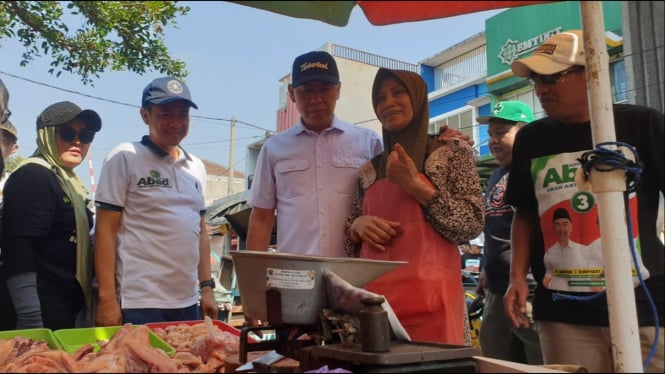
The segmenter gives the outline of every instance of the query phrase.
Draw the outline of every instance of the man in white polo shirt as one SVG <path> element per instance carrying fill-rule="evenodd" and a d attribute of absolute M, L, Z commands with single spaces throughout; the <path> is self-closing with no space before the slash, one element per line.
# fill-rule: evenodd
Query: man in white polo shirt
<path fill-rule="evenodd" d="M 214 282 L 210 278 L 210 248 L 204 220 L 205 207 L 204 194 L 206 172 L 202 161 L 186 151 L 179 145 L 188 133 L 190 107 L 198 108 L 191 99 L 188 87 L 176 77 L 162 77 L 154 80 L 144 89 L 140 114 L 149 131 L 140 142 L 123 143 L 112 149 L 105 159 L 96 193 L 95 268 L 99 286 L 99 304 L 96 319 L 97 326 L 112 326 L 127 323 L 137 324 L 200 319 L 204 316 L 217 317 L 217 308 L 213 293 Z M 200 287 L 200 311 L 198 304 Z"/>

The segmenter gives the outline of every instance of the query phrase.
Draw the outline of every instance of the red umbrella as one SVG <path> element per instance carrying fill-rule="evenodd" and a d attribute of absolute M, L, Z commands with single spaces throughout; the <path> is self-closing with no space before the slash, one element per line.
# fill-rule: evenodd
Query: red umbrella
<path fill-rule="evenodd" d="M 292 17 L 318 20 L 336 26 L 343 26 L 347 24 L 354 7 L 358 6 L 362 9 L 369 22 L 374 25 L 386 25 L 398 23 L 428 20 L 449 17 L 486 10 L 523 6 L 541 3 L 546 3 L 552 1 L 232 1 L 240 4 Z"/>

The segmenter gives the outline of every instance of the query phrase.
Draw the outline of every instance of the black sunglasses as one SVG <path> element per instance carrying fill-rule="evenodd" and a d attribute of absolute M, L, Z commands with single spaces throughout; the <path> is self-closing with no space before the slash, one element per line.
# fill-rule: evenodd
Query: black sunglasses
<path fill-rule="evenodd" d="M 90 144 L 94 140 L 95 132 L 88 130 L 84 129 L 77 133 L 72 127 L 68 126 L 61 126 L 57 128 L 59 134 L 62 139 L 67 142 L 71 142 L 77 137 L 82 144 Z"/>
<path fill-rule="evenodd" d="M 555 74 L 547 75 L 543 75 L 532 73 L 527 79 L 532 86 L 535 86 L 539 84 L 546 85 L 555 85 L 563 78 L 567 75 L 579 72 L 584 70 L 584 66 L 577 66 Z"/>

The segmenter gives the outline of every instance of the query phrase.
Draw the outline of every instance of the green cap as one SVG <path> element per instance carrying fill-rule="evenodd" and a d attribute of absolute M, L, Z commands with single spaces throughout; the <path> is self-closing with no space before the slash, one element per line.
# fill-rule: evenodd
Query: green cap
<path fill-rule="evenodd" d="M 516 122 L 523 122 L 528 123 L 534 121 L 535 118 L 532 110 L 526 103 L 519 101 L 502 101 L 497 103 L 496 103 L 492 110 L 492 114 L 489 116 L 482 116 L 475 119 L 480 123 L 488 123 L 492 119 L 501 119 Z"/>

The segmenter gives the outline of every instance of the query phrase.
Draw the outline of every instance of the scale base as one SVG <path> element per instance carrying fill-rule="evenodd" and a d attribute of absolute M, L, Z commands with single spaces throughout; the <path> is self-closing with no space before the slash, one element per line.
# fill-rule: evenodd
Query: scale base
<path fill-rule="evenodd" d="M 396 341 L 391 343 L 390 351 L 383 353 L 362 352 L 360 344 L 334 344 L 323 346 L 315 346 L 305 347 L 300 350 L 300 369 L 304 371 L 317 369 L 327 364 L 330 369 L 341 368 L 354 372 L 375 373 L 409 373 L 422 372 L 441 373 L 445 372 L 464 373 L 478 373 L 478 368 L 472 356 L 480 354 L 474 347 L 448 345 L 414 342 L 400 342 Z"/>

